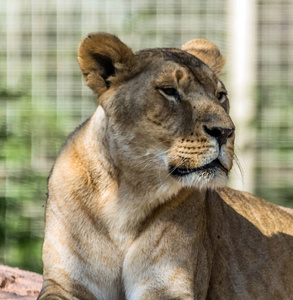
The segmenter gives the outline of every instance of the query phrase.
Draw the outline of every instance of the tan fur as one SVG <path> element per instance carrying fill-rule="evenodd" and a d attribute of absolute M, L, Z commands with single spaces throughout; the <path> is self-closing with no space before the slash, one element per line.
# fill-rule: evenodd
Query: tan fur
<path fill-rule="evenodd" d="M 46 210 L 46 227 L 43 251 L 44 283 L 39 299 L 97 299 L 101 300 L 196 299 L 290 299 L 293 294 L 293 217 L 292 212 L 246 193 L 224 188 L 234 155 L 234 126 L 229 114 L 229 105 L 224 85 L 215 74 L 219 72 L 223 64 L 216 46 L 209 42 L 205 42 L 205 51 L 202 57 L 202 46 L 192 42 L 192 50 L 166 49 L 149 49 L 134 53 L 116 37 L 108 34 L 92 34 L 81 42 L 78 53 L 80 66 L 86 82 L 98 96 L 100 105 L 91 118 L 82 125 L 69 137 L 60 154 L 52 171 L 48 184 L 49 194 Z"/>
<path fill-rule="evenodd" d="M 184 50 L 200 59 L 210 67 L 215 73 L 218 77 L 221 73 L 221 71 L 225 63 L 225 58 L 221 55 L 220 51 L 216 45 L 207 40 L 203 39 L 196 39 L 189 41 L 182 46 L 182 50 Z"/>
<path fill-rule="evenodd" d="M 78 58 L 79 64 L 85 80 L 87 84 L 95 93 L 99 95 L 106 91 L 107 88 L 103 79 L 103 77 L 107 77 L 113 74 L 107 74 L 107 70 L 105 68 L 105 63 L 101 63 L 104 59 L 101 59 L 100 64 L 95 57 L 95 55 L 99 55 L 102 58 L 110 60 L 116 68 L 116 70 L 123 69 L 124 72 L 130 72 L 132 65 L 133 58 L 133 54 L 130 48 L 129 48 L 116 37 L 105 33 L 100 34 L 91 33 L 84 39 L 78 50 Z"/>

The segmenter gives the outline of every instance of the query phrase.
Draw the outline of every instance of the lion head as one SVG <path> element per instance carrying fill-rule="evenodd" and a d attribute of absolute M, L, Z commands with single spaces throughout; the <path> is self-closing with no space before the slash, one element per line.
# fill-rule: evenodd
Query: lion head
<path fill-rule="evenodd" d="M 234 153 L 234 125 L 229 115 L 229 102 L 225 86 L 218 77 L 224 64 L 224 59 L 215 45 L 205 40 L 194 40 L 187 43 L 181 49 L 159 48 L 142 50 L 135 53 L 115 36 L 103 33 L 94 33 L 88 35 L 79 45 L 78 59 L 86 84 L 98 95 L 98 99 L 106 124 L 103 128 L 106 137 L 105 142 L 109 151 L 109 158 L 119 174 L 134 184 L 143 183 L 146 189 L 159 186 L 167 189 L 172 186 L 206 188 L 213 188 L 225 185 L 232 165 Z"/>

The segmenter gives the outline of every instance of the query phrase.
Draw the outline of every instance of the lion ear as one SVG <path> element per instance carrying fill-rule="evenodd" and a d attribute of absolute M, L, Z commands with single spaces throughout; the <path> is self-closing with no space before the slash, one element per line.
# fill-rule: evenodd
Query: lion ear
<path fill-rule="evenodd" d="M 216 45 L 204 39 L 196 39 L 189 41 L 182 46 L 182 50 L 183 50 L 197 57 L 198 58 L 211 68 L 211 69 L 217 76 L 221 75 L 221 71 L 225 63 L 225 58 L 221 55 L 220 51 Z"/>
<path fill-rule="evenodd" d="M 107 33 L 91 33 L 85 38 L 81 42 L 78 49 L 78 61 L 86 83 L 99 97 L 102 94 L 109 88 L 110 84 L 109 77 L 118 75 L 117 74 L 122 70 L 130 67 L 134 57 L 133 51 L 115 36 Z"/>

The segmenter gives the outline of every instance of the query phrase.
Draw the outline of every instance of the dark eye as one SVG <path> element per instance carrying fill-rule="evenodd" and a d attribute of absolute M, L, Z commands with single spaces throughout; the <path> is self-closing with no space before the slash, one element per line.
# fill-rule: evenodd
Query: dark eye
<path fill-rule="evenodd" d="M 159 88 L 160 93 L 161 93 L 169 98 L 174 98 L 176 100 L 181 100 L 181 96 L 179 92 L 178 93 L 177 89 L 169 87 L 165 87 L 167 88 Z"/>
<path fill-rule="evenodd" d="M 221 92 L 217 93 L 217 99 L 221 102 L 219 103 L 223 103 L 226 99 L 226 97 L 227 93 L 225 92 Z"/>
<path fill-rule="evenodd" d="M 174 88 L 164 88 L 162 89 L 164 93 L 170 96 L 176 96 L 178 93 L 176 89 Z"/>

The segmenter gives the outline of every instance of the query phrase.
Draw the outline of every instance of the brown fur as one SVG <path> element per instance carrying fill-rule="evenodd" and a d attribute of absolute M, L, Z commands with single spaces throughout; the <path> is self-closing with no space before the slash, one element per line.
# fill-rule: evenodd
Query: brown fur
<path fill-rule="evenodd" d="M 182 50 L 184 50 L 200 59 L 210 67 L 214 72 L 217 76 L 219 76 L 223 67 L 225 64 L 225 58 L 221 55 L 220 51 L 216 45 L 207 40 L 203 39 L 197 39 L 189 41 L 182 46 Z"/>
<path fill-rule="evenodd" d="M 211 42 L 205 42 L 204 56 L 199 55 L 198 43 L 188 43 L 188 52 L 177 49 L 149 49 L 134 53 L 116 37 L 108 34 L 92 34 L 81 42 L 78 55 L 80 66 L 86 82 L 98 96 L 99 107 L 90 119 L 81 126 L 69 137 L 56 162 L 48 183 L 49 196 L 46 208 L 46 227 L 43 251 L 44 283 L 39 299 L 126 299 L 130 300 L 139 299 L 291 299 L 293 292 L 293 228 L 292 212 L 245 193 L 224 187 L 233 160 L 234 126 L 229 116 L 229 105 L 224 85 L 215 74 L 219 72 L 223 64 L 216 47 Z"/>

